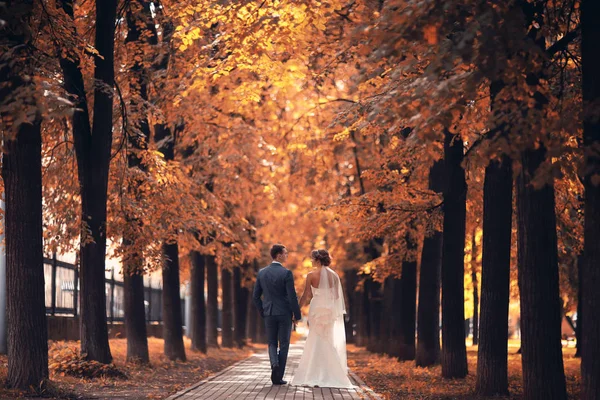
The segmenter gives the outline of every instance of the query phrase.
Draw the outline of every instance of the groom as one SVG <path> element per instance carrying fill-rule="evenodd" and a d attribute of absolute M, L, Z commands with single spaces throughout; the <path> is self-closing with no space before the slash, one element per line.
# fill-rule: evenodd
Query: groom
<path fill-rule="evenodd" d="M 271 380 L 274 385 L 282 385 L 288 383 L 283 380 L 289 347 L 292 323 L 301 319 L 301 314 L 295 290 L 292 272 L 284 267 L 283 263 L 287 260 L 288 253 L 286 247 L 280 244 L 276 244 L 271 247 L 270 253 L 273 260 L 271 264 L 259 271 L 254 289 L 253 300 L 260 314 L 264 319 L 268 341 L 268 349 L 272 372 Z M 265 300 L 260 300 L 262 295 Z"/>

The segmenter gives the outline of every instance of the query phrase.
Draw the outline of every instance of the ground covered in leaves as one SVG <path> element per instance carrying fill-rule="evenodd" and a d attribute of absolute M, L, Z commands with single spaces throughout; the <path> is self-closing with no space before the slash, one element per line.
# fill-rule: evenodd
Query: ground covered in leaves
<path fill-rule="evenodd" d="M 413 362 L 401 362 L 387 356 L 370 353 L 363 348 L 348 345 L 348 359 L 349 367 L 377 393 L 387 400 L 399 399 L 408 400 L 448 400 L 485 399 L 474 394 L 476 378 L 477 356 L 477 346 L 468 346 L 468 357 L 469 375 L 464 380 L 442 380 L 441 375 L 441 367 L 437 366 L 433 368 L 416 368 Z M 575 399 L 579 397 L 580 359 L 574 358 L 575 348 L 563 348 L 564 362 L 567 385 L 570 399 Z M 521 382 L 521 356 L 515 353 L 519 347 L 513 345 L 509 346 L 509 385 L 510 397 L 496 397 L 493 399 L 520 399 L 522 391 Z"/>
<path fill-rule="evenodd" d="M 190 350 L 190 340 L 185 340 L 188 362 L 171 362 L 163 356 L 163 339 L 148 338 L 151 364 L 147 366 L 140 366 L 125 363 L 127 343 L 125 339 L 111 339 L 110 343 L 115 369 L 123 373 L 126 379 L 110 372 L 108 377 L 100 373 L 93 379 L 72 376 L 65 370 L 81 369 L 87 371 L 94 366 L 86 365 L 79 365 L 75 357 L 79 344 L 78 342 L 49 342 L 50 348 L 49 362 L 51 371 L 52 391 L 59 394 L 49 398 L 62 399 L 66 398 L 81 399 L 163 399 L 174 393 L 203 379 L 211 374 L 221 370 L 234 363 L 249 356 L 253 352 L 263 350 L 266 345 L 254 345 L 239 349 L 209 349 L 207 356 Z M 3 387 L 7 371 L 7 356 L 0 356 L 0 399 L 28 399 L 23 394 L 8 390 Z"/>

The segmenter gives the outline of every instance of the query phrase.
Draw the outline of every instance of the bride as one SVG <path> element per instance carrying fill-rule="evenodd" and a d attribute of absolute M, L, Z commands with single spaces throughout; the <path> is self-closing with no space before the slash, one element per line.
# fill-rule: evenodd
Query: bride
<path fill-rule="evenodd" d="M 311 261 L 316 270 L 309 273 L 306 279 L 306 286 L 300 301 L 300 308 L 310 300 L 310 308 L 308 316 L 309 326 L 309 331 L 304 350 L 292 380 L 292 385 L 314 386 L 336 388 L 352 388 L 353 386 L 348 377 L 345 330 L 344 325 L 345 303 L 339 276 L 332 269 L 328 267 L 331 263 L 331 256 L 327 250 L 314 250 L 311 254 Z"/>

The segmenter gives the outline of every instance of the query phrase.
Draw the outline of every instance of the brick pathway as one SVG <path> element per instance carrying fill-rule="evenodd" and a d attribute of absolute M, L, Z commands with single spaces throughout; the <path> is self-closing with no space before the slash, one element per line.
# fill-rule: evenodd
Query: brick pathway
<path fill-rule="evenodd" d="M 272 385 L 270 381 L 270 366 L 266 352 L 262 352 L 251 356 L 196 384 L 171 396 L 167 400 L 219 400 L 223 399 L 240 400 L 265 400 L 269 399 L 294 400 L 345 400 L 358 399 L 381 400 L 381 398 L 370 389 L 355 375 L 351 371 L 350 375 L 355 389 L 342 389 L 297 387 L 288 385 Z M 290 382 L 299 361 L 304 341 L 291 345 L 284 379 Z"/>

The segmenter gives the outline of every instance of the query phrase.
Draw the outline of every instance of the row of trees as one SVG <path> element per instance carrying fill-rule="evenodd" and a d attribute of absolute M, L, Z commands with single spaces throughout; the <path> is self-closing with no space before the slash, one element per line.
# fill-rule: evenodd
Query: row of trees
<path fill-rule="evenodd" d="M 376 74 L 364 67 L 361 100 L 344 117 L 350 134 L 343 136 L 350 146 L 359 148 L 361 170 L 355 176 L 362 188 L 340 200 L 337 208 L 376 252 L 359 271 L 362 280 L 352 301 L 359 345 L 425 366 L 441 361 L 443 378 L 464 378 L 468 372 L 465 341 L 465 281 L 471 281 L 477 318 L 478 272 L 465 268 L 465 248 L 471 248 L 476 260 L 478 239 L 469 240 L 472 232 L 482 231 L 481 282 L 481 318 L 478 335 L 479 343 L 476 391 L 484 395 L 508 394 L 507 363 L 508 314 L 512 282 L 518 282 L 524 399 L 567 399 L 561 344 L 561 318 L 580 304 L 577 327 L 582 365 L 581 398 L 594 399 L 600 397 L 597 369 L 597 313 L 588 307 L 597 301 L 598 273 L 596 222 L 597 198 L 598 116 L 596 55 L 587 48 L 599 32 L 590 22 L 599 11 L 595 2 L 554 3 L 542 1 L 493 3 L 462 1 L 442 5 L 384 1 L 377 12 L 379 23 L 357 47 L 376 49 L 369 60 L 383 66 Z M 421 258 L 417 311 L 415 258 Z M 441 290 L 442 347 L 440 352 L 438 324 L 440 286 Z M 358 142 L 353 132 L 366 132 Z M 418 246 L 412 237 L 425 238 Z M 415 314 L 419 331 L 415 341 Z M 581 253 L 583 262 L 576 265 Z"/>

